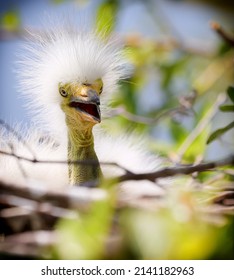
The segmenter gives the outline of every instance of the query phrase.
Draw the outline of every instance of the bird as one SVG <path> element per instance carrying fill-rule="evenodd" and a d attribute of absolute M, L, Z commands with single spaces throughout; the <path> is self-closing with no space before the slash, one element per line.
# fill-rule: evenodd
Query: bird
<path fill-rule="evenodd" d="M 21 160 L 17 158 L 0 155 L 0 162 L 1 166 L 0 177 L 14 178 L 14 180 L 41 180 L 56 188 L 64 186 L 79 186 L 105 177 L 122 174 L 125 169 L 135 173 L 148 172 L 158 169 L 162 162 L 160 158 L 150 154 L 144 146 L 144 139 L 131 135 L 126 135 L 117 137 L 110 135 L 100 127 L 105 115 L 109 110 L 108 106 L 118 87 L 119 81 L 129 76 L 129 65 L 123 54 L 123 47 L 118 38 L 112 35 L 106 36 L 93 30 L 88 30 L 60 20 L 60 24 L 45 28 L 42 33 L 30 32 L 28 41 L 24 43 L 25 55 L 20 58 L 18 62 L 19 91 L 31 116 L 32 122 L 31 127 L 23 128 L 19 125 L 14 126 L 15 132 L 23 136 L 24 142 L 20 141 L 5 129 L 0 130 L 1 137 L 0 146 L 1 150 L 12 152 L 19 157 L 26 157 L 30 159 L 37 159 L 38 163 Z M 125 190 L 133 189 L 137 196 L 146 191 L 158 193 L 160 188 L 156 188 L 156 184 L 145 180 L 140 182 L 124 182 Z M 57 163 L 53 165 L 49 163 L 40 164 L 40 161 L 47 160 L 67 160 L 67 165 Z M 99 163 L 115 162 L 116 166 L 103 165 Z M 88 164 L 74 164 L 73 161 L 86 162 Z"/>

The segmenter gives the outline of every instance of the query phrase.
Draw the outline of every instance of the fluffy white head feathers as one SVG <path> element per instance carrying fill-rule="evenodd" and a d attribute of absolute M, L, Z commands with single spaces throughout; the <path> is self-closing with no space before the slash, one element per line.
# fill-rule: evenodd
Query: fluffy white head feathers
<path fill-rule="evenodd" d="M 81 31 L 73 26 L 64 24 L 52 29 L 43 30 L 43 34 L 30 34 L 31 40 L 25 45 L 26 54 L 19 63 L 22 66 L 19 71 L 20 81 L 20 90 L 27 99 L 27 106 L 34 115 L 38 115 L 37 119 L 45 125 L 49 125 L 50 130 L 61 125 L 64 116 L 59 106 L 61 98 L 58 91 L 58 84 L 71 82 L 82 83 L 91 83 L 95 80 L 101 78 L 103 82 L 103 95 L 115 91 L 117 82 L 126 75 L 126 67 L 125 62 L 122 57 L 121 48 L 118 43 L 114 38 L 104 39 L 103 36 L 98 36 L 94 31 L 90 32 L 83 30 Z M 63 127 L 59 127 L 60 132 Z"/>

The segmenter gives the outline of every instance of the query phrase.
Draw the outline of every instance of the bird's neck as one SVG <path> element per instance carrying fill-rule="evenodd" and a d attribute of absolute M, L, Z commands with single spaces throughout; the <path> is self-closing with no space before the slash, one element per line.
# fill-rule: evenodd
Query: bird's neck
<path fill-rule="evenodd" d="M 73 185 L 83 184 L 92 181 L 99 179 L 102 175 L 100 166 L 94 147 L 94 140 L 92 131 L 92 127 L 86 127 L 82 129 L 78 129 L 73 127 L 68 127 L 68 161 L 80 161 L 84 163 L 79 164 L 75 164 L 69 163 L 69 183 Z"/>

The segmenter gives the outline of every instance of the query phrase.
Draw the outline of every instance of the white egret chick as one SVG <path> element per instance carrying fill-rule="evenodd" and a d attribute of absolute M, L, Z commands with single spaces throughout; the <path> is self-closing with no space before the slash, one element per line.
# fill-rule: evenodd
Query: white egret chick
<path fill-rule="evenodd" d="M 143 172 L 155 170 L 161 162 L 157 158 L 150 156 L 138 145 L 134 146 L 131 138 L 125 137 L 114 138 L 106 135 L 97 127 L 102 120 L 103 108 L 108 105 L 107 101 L 115 91 L 118 81 L 126 77 L 126 63 L 123 58 L 121 49 L 113 38 L 105 39 L 93 32 L 89 32 L 75 28 L 70 25 L 65 25 L 46 30 L 44 34 L 31 34 L 31 42 L 26 43 L 27 55 L 20 60 L 20 89 L 24 96 L 29 110 L 33 113 L 36 126 L 28 131 L 26 138 L 30 147 L 34 150 L 38 160 L 48 159 L 53 160 L 67 159 L 71 161 L 90 161 L 115 162 L 133 172 Z M 76 185 L 95 180 L 108 173 L 107 167 L 102 167 L 98 164 L 94 165 L 84 164 L 55 165 L 35 164 L 21 161 L 22 166 L 26 171 L 27 177 L 52 181 L 58 179 L 58 183 Z M 16 177 L 17 159 L 2 159 L 7 168 L 3 169 L 3 176 L 12 176 Z M 31 156 L 22 144 L 13 141 L 15 154 Z M 39 141 L 39 131 L 45 131 L 50 135 L 43 141 Z M 115 171 L 113 167 L 109 169 L 109 175 L 119 174 L 120 170 Z M 155 188 L 155 184 L 147 182 L 151 187 Z M 142 185 L 142 181 L 137 183 Z"/>

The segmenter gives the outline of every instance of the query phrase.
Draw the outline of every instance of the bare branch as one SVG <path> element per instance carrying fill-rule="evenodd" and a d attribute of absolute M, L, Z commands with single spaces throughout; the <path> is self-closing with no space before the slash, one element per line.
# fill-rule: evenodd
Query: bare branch
<path fill-rule="evenodd" d="M 0 252 L 2 253 L 6 253 L 7 255 L 11 254 L 12 255 L 24 257 L 37 258 L 41 255 L 42 251 L 40 251 L 44 248 L 48 248 L 46 247 L 51 246 L 56 243 L 57 237 L 56 232 L 52 231 L 48 231 L 40 230 L 38 231 L 32 231 L 16 234 L 10 236 L 5 238 L 4 242 L 0 243 Z"/>
<path fill-rule="evenodd" d="M 19 142 L 23 144 L 28 151 L 30 152 L 34 159 L 36 159 L 35 153 L 34 152 L 28 144 L 19 133 L 3 120 L 1 118 L 0 121 L 0 125 L 2 126 L 9 132 L 17 138 Z"/>
<path fill-rule="evenodd" d="M 221 193 L 213 199 L 213 202 L 217 204 L 220 204 L 226 206 L 234 206 L 234 191 L 230 190 L 231 191 L 226 191 L 222 193 Z"/>
<path fill-rule="evenodd" d="M 157 116 L 153 118 L 137 115 L 132 113 L 128 111 L 123 107 L 122 106 L 115 108 L 111 110 L 110 115 L 112 117 L 117 116 L 121 116 L 128 120 L 133 122 L 138 123 L 149 125 L 155 125 L 162 119 L 168 117 L 172 117 L 176 115 L 177 114 L 187 115 L 192 112 L 194 115 L 194 109 L 193 111 L 192 105 L 193 105 L 197 95 L 197 93 L 194 89 L 188 96 L 184 96 L 179 99 L 179 104 L 181 104 L 177 107 L 164 110 L 157 115 Z"/>
<path fill-rule="evenodd" d="M 27 174 L 24 168 L 21 164 L 20 160 L 17 160 L 17 164 L 21 173 L 24 178 L 27 178 Z M 10 143 L 7 145 L 10 147 L 12 155 L 13 153 L 14 155 L 14 146 Z"/>
<path fill-rule="evenodd" d="M 90 165 L 95 166 L 101 164 L 101 165 L 110 166 L 114 166 L 123 170 L 127 173 L 131 173 L 132 172 L 117 163 L 113 162 L 99 162 L 96 160 L 77 160 L 73 161 L 69 160 L 55 160 L 37 160 L 36 158 L 32 159 L 24 156 L 20 156 L 13 152 L 9 152 L 1 150 L 0 149 L 0 154 L 7 156 L 13 157 L 17 159 L 17 160 L 21 160 L 37 164 L 63 164 L 86 165 Z"/>
<path fill-rule="evenodd" d="M 52 203 L 47 203 L 34 201 L 30 199 L 26 199 L 19 196 L 3 194 L 1 194 L 0 197 L 0 205 L 5 206 L 7 206 L 7 208 L 0 211 L 0 217 L 8 219 L 20 217 L 25 216 L 29 216 L 33 214 L 33 213 L 37 213 L 50 216 L 50 217 L 59 218 L 66 218 L 73 217 L 77 216 L 77 214 L 71 210 L 69 210 L 59 207 L 55 206 L 54 207 Z"/>
<path fill-rule="evenodd" d="M 232 155 L 222 160 L 209 162 L 207 163 L 203 163 L 195 165 L 188 165 L 180 167 L 168 168 L 161 169 L 157 171 L 149 173 L 131 174 L 126 174 L 116 178 L 119 182 L 121 182 L 129 180 L 146 180 L 153 181 L 153 182 L 160 178 L 164 178 L 169 177 L 180 175 L 186 175 L 191 174 L 195 172 L 200 172 L 209 171 L 219 167 L 230 166 L 228 165 L 234 166 L 234 155 Z"/>
<path fill-rule="evenodd" d="M 44 185 L 44 187 L 21 185 L 11 183 L 5 180 L 0 179 L 0 184 L 1 194 L 5 194 L 12 195 L 31 200 L 38 202 L 48 202 L 55 205 L 59 207 L 66 208 L 77 209 L 83 211 L 87 210 L 89 206 L 92 201 L 96 201 L 104 199 L 106 197 L 106 193 L 104 190 L 98 189 L 77 188 L 67 188 L 66 191 L 49 191 Z"/>
<path fill-rule="evenodd" d="M 211 28 L 226 42 L 231 46 L 234 47 L 234 36 L 229 34 L 222 28 L 220 24 L 214 21 L 210 23 Z"/>

